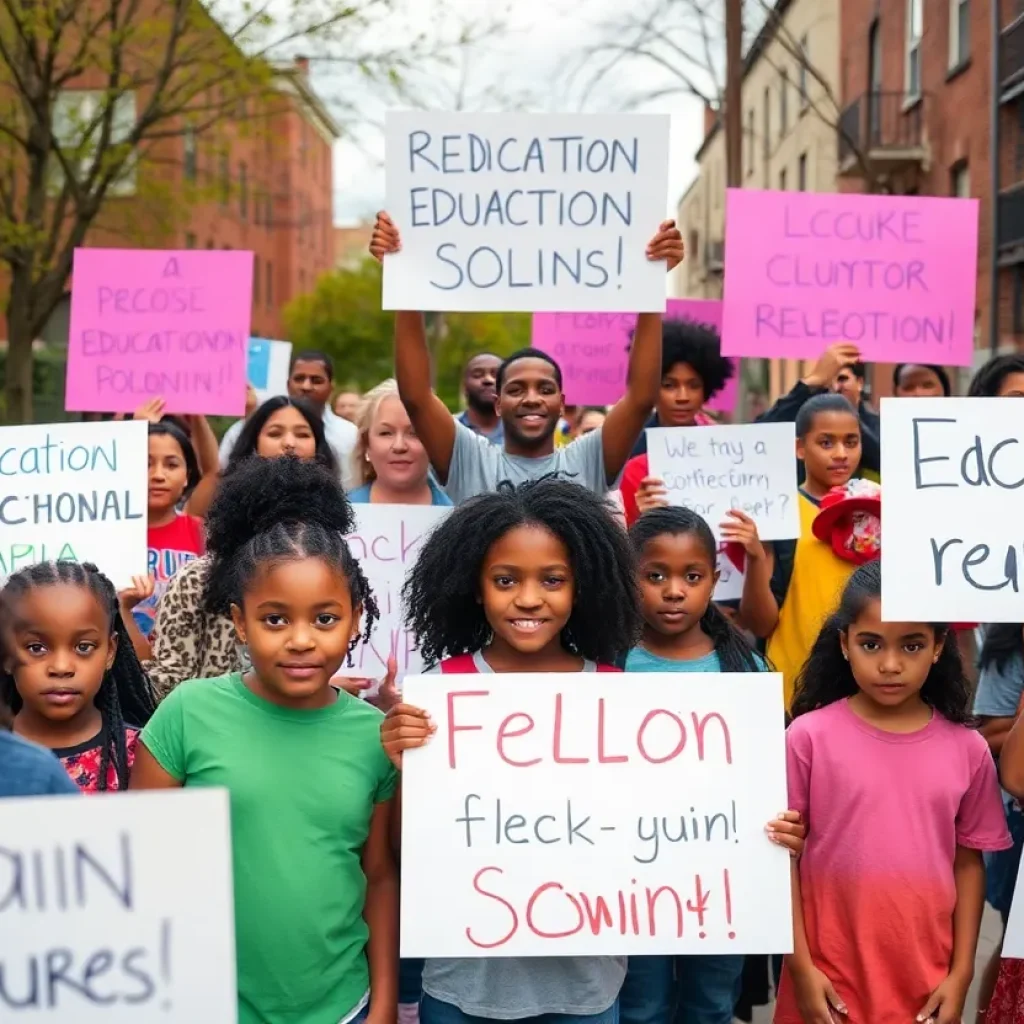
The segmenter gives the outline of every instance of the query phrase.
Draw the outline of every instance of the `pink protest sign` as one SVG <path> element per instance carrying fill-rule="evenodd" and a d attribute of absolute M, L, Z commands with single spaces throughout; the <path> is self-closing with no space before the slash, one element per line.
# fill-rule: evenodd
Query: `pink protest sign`
<path fill-rule="evenodd" d="M 76 249 L 74 260 L 65 406 L 68 411 L 132 412 L 149 398 L 164 397 L 169 413 L 243 416 L 245 407 L 246 365 L 250 326 L 253 253 L 238 251 Z"/>
<path fill-rule="evenodd" d="M 827 346 L 843 340 L 857 345 L 866 361 L 967 366 L 973 361 L 978 233 L 978 201 L 973 199 L 728 190 L 726 216 L 723 351 L 729 355 L 783 358 L 816 358 Z"/>
<path fill-rule="evenodd" d="M 571 405 L 612 405 L 624 394 L 630 335 L 636 324 L 637 314 L 601 313 L 536 313 L 532 321 L 532 344 L 555 358 L 562 369 L 566 402 Z M 664 313 L 665 319 L 689 319 L 709 326 L 720 332 L 722 324 L 722 302 L 717 300 L 669 299 Z M 738 389 L 736 361 L 734 359 L 734 375 L 723 389 L 704 405 L 707 410 L 730 413 L 736 408 Z"/>

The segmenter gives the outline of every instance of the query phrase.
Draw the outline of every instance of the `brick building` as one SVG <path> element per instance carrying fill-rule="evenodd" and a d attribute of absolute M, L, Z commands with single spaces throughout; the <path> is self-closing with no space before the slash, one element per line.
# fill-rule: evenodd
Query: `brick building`
<path fill-rule="evenodd" d="M 1024 345 L 1024 1 L 1010 0 L 843 0 L 841 7 L 842 62 L 840 76 L 843 113 L 838 155 L 841 191 L 978 197 L 980 205 L 976 327 L 976 366 L 991 354 L 991 270 L 993 262 L 991 145 L 992 137 L 993 3 L 1000 3 L 1000 145 L 999 234 L 995 260 L 999 275 L 998 345 L 1002 350 Z M 876 372 L 875 394 L 891 393 L 891 375 L 884 366 Z"/>
<path fill-rule="evenodd" d="M 171 136 L 151 144 L 109 195 L 85 243 L 91 246 L 233 249 L 254 251 L 252 332 L 263 337 L 284 338 L 281 309 L 295 296 L 313 288 L 318 276 L 334 267 L 333 186 L 333 142 L 340 136 L 338 127 L 310 85 L 308 63 L 300 58 L 292 65 L 275 69 L 272 95 L 240 102 L 234 116 L 199 134 L 186 121 Z M 63 90 L 54 113 L 54 133 L 70 133 L 68 125 L 81 121 L 94 93 L 85 87 Z M 47 342 L 61 344 L 67 340 L 69 303 L 66 298 L 54 313 L 43 336 Z M 124 117 L 134 119 L 137 100 L 129 93 Z"/>

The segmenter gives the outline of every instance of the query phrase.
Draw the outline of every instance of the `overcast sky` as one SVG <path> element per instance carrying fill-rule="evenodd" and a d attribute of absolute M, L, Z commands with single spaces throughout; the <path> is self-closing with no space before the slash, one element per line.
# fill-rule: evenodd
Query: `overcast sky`
<path fill-rule="evenodd" d="M 579 101 L 562 82 L 564 69 L 578 59 L 585 40 L 595 38 L 602 20 L 623 11 L 621 0 L 516 0 L 507 20 L 510 30 L 502 40 L 492 40 L 464 52 L 470 109 L 496 110 L 500 102 L 488 95 L 496 90 L 503 97 L 538 97 L 528 108 L 561 112 L 577 109 Z M 384 201 L 383 140 L 380 130 L 364 124 L 358 145 L 348 140 L 337 143 L 334 154 L 335 176 L 334 218 L 337 225 L 351 225 L 371 217 Z M 674 214 L 677 201 L 695 175 L 693 156 L 701 140 L 703 117 L 700 102 L 677 94 L 639 108 L 644 111 L 671 114 L 672 124 L 670 174 L 666 210 Z M 445 9 L 451 31 L 483 17 L 497 5 L 493 0 L 413 0 L 414 30 L 428 31 L 439 23 L 438 10 Z M 666 81 L 658 72 L 634 62 L 626 73 L 607 85 L 607 94 L 589 102 L 589 110 L 615 111 L 626 91 L 634 94 L 657 88 Z M 454 68 L 433 75 L 425 105 L 438 110 L 451 104 L 459 72 Z M 381 118 L 389 103 L 370 99 L 362 104 L 374 124 Z M 329 102 L 332 87 L 323 70 L 315 73 L 314 83 Z M 380 28 L 369 42 L 390 45 L 389 28 Z"/>

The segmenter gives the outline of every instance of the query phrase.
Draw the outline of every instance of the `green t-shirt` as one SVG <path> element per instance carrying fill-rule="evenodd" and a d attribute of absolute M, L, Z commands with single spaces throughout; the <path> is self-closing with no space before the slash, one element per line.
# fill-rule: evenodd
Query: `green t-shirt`
<path fill-rule="evenodd" d="M 307 712 L 283 708 L 255 696 L 237 674 L 185 683 L 168 694 L 140 738 L 165 771 L 188 786 L 221 786 L 230 792 L 240 1024 L 336 1024 L 362 1001 L 370 984 L 365 949 L 369 931 L 362 916 L 367 886 L 360 861 L 374 806 L 393 797 L 398 779 L 380 744 L 380 712 L 343 691 L 335 705 Z"/>

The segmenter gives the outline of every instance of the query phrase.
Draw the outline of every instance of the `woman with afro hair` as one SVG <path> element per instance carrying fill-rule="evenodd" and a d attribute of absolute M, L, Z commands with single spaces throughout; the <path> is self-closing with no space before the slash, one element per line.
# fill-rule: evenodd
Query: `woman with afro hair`
<path fill-rule="evenodd" d="M 704 404 L 722 390 L 735 373 L 733 363 L 721 354 L 720 336 L 713 327 L 685 319 L 663 320 L 662 333 L 662 370 L 660 387 L 655 410 L 645 427 L 687 427 L 713 424 L 714 420 L 703 411 Z M 646 428 L 641 435 L 622 474 L 620 490 L 627 525 L 632 525 L 645 508 L 665 504 L 662 481 L 649 477 Z"/>

